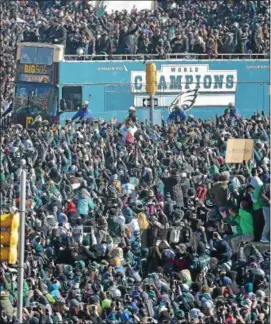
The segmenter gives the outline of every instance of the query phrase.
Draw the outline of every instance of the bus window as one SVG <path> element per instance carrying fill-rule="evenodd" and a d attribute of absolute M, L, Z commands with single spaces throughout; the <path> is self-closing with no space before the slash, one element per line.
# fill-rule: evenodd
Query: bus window
<path fill-rule="evenodd" d="M 15 114 L 18 115 L 34 116 L 39 115 L 51 115 L 52 113 L 50 110 L 51 102 L 55 95 L 55 90 L 53 86 L 44 84 L 30 84 L 23 83 L 25 84 L 17 84 L 16 86 L 14 102 L 13 106 Z"/>
<path fill-rule="evenodd" d="M 62 93 L 61 110 L 65 109 L 67 111 L 76 111 L 79 106 L 81 105 L 82 101 L 82 87 L 80 86 L 64 86 L 62 89 Z"/>
<path fill-rule="evenodd" d="M 52 65 L 53 61 L 53 56 L 54 50 L 53 48 L 41 47 L 36 47 L 26 46 L 21 48 L 21 54 L 20 63 L 25 64 L 29 64 L 48 65 Z"/>
<path fill-rule="evenodd" d="M 32 47 L 23 47 L 21 50 L 21 56 L 20 61 L 22 64 L 26 64 L 33 63 L 35 60 L 35 49 Z"/>

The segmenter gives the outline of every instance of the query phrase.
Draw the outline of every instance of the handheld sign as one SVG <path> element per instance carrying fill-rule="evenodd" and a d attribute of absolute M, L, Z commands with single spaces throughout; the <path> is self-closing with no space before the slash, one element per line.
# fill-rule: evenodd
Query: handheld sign
<path fill-rule="evenodd" d="M 248 161 L 252 159 L 253 153 L 253 148 L 254 144 L 253 140 L 249 139 L 229 139 L 227 143 L 226 159 L 226 163 L 243 163 L 243 161 Z"/>

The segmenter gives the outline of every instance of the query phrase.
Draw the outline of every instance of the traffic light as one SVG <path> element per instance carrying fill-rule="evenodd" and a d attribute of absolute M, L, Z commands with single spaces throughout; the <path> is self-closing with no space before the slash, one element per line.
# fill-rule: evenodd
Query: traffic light
<path fill-rule="evenodd" d="M 147 63 L 146 66 L 146 91 L 147 93 L 152 95 L 156 93 L 157 91 L 157 78 L 156 65 L 153 63 Z"/>
<path fill-rule="evenodd" d="M 18 229 L 19 230 L 20 217 L 19 213 L 13 213 L 15 214 L 8 213 L 10 214 L 5 214 L 1 215 L 0 222 L 0 226 L 1 230 L 0 235 L 0 242 L 1 246 L 0 251 L 0 262 L 4 262 L 5 261 L 11 264 L 15 264 L 17 262 L 17 258 L 18 254 L 17 249 L 19 237 Z"/>

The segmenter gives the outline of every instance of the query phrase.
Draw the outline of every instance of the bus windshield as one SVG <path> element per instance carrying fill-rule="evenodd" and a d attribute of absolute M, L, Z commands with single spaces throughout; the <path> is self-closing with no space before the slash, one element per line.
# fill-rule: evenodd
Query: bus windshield
<path fill-rule="evenodd" d="M 29 64 L 48 65 L 52 65 L 53 61 L 53 55 L 54 51 L 53 48 L 28 46 L 24 46 L 26 47 L 22 47 L 21 52 L 20 63 L 25 64 Z"/>
<path fill-rule="evenodd" d="M 42 84 L 38 84 L 25 83 L 21 84 L 16 85 L 14 105 L 14 113 L 18 115 L 37 116 L 35 115 L 48 116 L 55 116 L 56 113 L 55 108 L 56 108 L 54 104 L 56 100 L 56 91 L 54 87 L 50 85 Z M 49 109 L 53 106 L 54 108 Z"/>

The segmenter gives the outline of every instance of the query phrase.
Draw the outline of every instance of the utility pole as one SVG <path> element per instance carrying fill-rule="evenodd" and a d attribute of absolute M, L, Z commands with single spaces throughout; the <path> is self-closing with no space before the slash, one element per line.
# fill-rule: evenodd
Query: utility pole
<path fill-rule="evenodd" d="M 150 102 L 151 106 L 150 111 L 150 120 L 153 127 L 154 121 L 154 96 L 152 93 L 150 96 Z"/>
<path fill-rule="evenodd" d="M 18 278 L 17 301 L 18 299 L 17 306 L 17 317 L 18 323 L 23 323 L 23 294 L 24 272 L 24 259 L 25 237 L 25 211 L 26 189 L 26 171 L 22 170 L 20 178 L 20 226 L 19 237 L 18 270 Z"/>
<path fill-rule="evenodd" d="M 157 79 L 156 64 L 154 63 L 147 63 L 146 66 L 146 91 L 150 96 L 150 120 L 153 127 L 154 119 L 154 96 L 157 91 Z"/>

